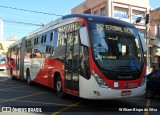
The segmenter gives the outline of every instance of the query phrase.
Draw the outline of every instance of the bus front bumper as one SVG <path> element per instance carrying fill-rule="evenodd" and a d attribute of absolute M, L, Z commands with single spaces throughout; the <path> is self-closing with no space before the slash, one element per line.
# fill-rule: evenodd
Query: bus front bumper
<path fill-rule="evenodd" d="M 80 97 L 88 99 L 115 99 L 122 98 L 131 97 L 135 97 L 143 95 L 145 92 L 146 86 L 146 82 L 144 85 L 137 88 L 131 89 L 118 89 L 104 88 L 100 87 L 97 83 L 94 77 L 92 75 L 91 78 L 88 80 L 87 80 L 81 76 L 80 75 L 79 83 L 80 93 Z"/>

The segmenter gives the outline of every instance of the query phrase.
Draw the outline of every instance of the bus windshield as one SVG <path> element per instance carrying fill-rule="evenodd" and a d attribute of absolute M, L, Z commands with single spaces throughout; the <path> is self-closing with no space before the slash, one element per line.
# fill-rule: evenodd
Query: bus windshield
<path fill-rule="evenodd" d="M 90 30 L 92 38 L 91 42 L 93 51 L 93 55 L 94 59 L 100 68 L 111 71 L 122 72 L 137 72 L 139 73 L 143 65 L 143 55 L 142 48 L 137 30 L 135 28 L 113 23 L 102 23 L 90 22 Z"/>

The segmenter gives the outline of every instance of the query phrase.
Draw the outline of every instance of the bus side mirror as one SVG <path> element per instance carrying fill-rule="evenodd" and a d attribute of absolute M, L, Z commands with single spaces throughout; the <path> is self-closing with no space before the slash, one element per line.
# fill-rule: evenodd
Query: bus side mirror
<path fill-rule="evenodd" d="M 147 52 L 147 48 L 146 43 L 143 37 L 140 35 L 140 39 L 142 44 L 143 52 Z"/>
<path fill-rule="evenodd" d="M 90 47 L 89 42 L 89 38 L 88 31 L 86 27 L 83 27 L 79 30 L 80 34 L 80 40 L 81 44 L 85 46 Z"/>

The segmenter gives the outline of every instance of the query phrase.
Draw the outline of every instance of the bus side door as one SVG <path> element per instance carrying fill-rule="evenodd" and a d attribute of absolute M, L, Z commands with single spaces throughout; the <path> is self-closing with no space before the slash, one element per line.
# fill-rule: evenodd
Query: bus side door
<path fill-rule="evenodd" d="M 16 63 L 16 76 L 19 77 L 20 77 L 20 48 L 17 48 Z"/>
<path fill-rule="evenodd" d="M 65 88 L 69 89 L 71 94 L 72 93 L 74 92 L 72 91 L 76 91 L 79 92 L 79 60 L 78 62 L 79 58 L 79 49 L 80 51 L 79 40 L 78 31 L 74 31 L 76 32 L 69 33 L 67 34 L 66 45 L 66 52 L 65 71 L 66 69 L 65 76 Z"/>

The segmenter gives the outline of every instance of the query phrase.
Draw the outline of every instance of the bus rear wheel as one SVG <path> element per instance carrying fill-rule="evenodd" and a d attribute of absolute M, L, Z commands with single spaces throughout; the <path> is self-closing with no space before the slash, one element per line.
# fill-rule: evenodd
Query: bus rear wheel
<path fill-rule="evenodd" d="M 26 73 L 27 81 L 27 85 L 29 86 L 33 85 L 32 84 L 30 76 L 30 72 L 28 70 Z"/>
<path fill-rule="evenodd" d="M 65 97 L 65 92 L 63 90 L 62 81 L 60 76 L 58 76 L 56 80 L 56 91 L 58 96 L 61 97 Z"/>
<path fill-rule="evenodd" d="M 10 70 L 10 75 L 12 80 L 16 79 L 15 78 L 13 75 L 13 72 L 11 68 Z"/>

